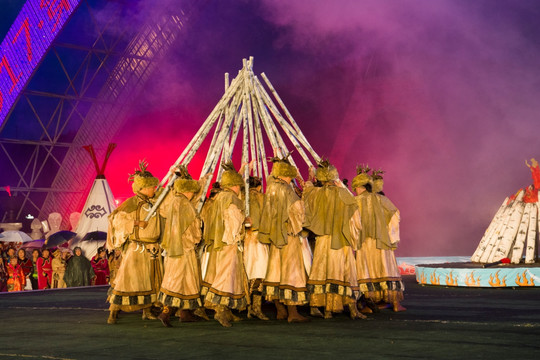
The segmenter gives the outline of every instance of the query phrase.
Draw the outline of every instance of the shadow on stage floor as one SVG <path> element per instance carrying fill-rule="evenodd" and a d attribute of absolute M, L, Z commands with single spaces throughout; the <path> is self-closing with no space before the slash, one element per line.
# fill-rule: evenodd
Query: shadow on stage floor
<path fill-rule="evenodd" d="M 107 325 L 106 287 L 84 288 L 0 295 L 0 359 L 103 359 L 107 358 L 130 359 L 336 359 L 537 359 L 540 354 L 540 288 L 515 289 L 453 288 L 422 286 L 416 283 L 414 276 L 405 276 L 406 289 L 404 305 L 409 310 L 398 314 L 387 310 L 369 316 L 369 320 L 351 320 L 343 313 L 330 320 L 315 319 L 305 324 L 288 324 L 282 321 L 245 320 L 226 330 L 215 321 L 181 324 L 175 321 L 172 328 L 164 328 L 159 321 L 142 321 L 140 313 L 122 314 L 117 325 Z M 267 303 L 263 309 L 270 317 L 275 318 L 273 306 Z"/>

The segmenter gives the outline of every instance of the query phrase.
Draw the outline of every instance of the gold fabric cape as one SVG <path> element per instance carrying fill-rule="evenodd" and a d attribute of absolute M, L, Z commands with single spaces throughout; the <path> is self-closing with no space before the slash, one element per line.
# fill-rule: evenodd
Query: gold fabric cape
<path fill-rule="evenodd" d="M 383 196 L 365 191 L 356 197 L 357 202 L 361 212 L 362 230 L 360 237 L 360 246 L 363 244 L 366 238 L 371 238 L 376 239 L 378 249 L 387 250 L 395 249 L 396 245 L 391 243 L 388 229 L 388 225 L 397 208 L 391 203 L 389 199 Z"/>
<path fill-rule="evenodd" d="M 178 194 L 176 195 L 168 196 L 162 205 L 162 213 L 166 219 L 161 247 L 167 251 L 167 256 L 172 257 L 177 257 L 182 256 L 184 252 L 181 239 L 183 235 L 190 225 L 196 220 L 197 216 L 196 211 L 191 202 L 183 194 Z"/>
<path fill-rule="evenodd" d="M 253 232 L 259 229 L 264 196 L 262 193 L 254 189 L 250 189 L 250 195 L 249 202 L 250 208 L 251 228 Z"/>
<path fill-rule="evenodd" d="M 222 240 L 225 229 L 225 225 L 223 215 L 228 207 L 232 204 L 236 205 L 242 212 L 245 208 L 244 204 L 238 196 L 231 190 L 225 189 L 216 195 L 216 196 L 208 209 L 208 213 L 204 217 L 205 222 L 204 235 L 205 242 L 207 242 L 214 245 L 214 249 L 217 250 L 221 249 L 225 244 Z"/>
<path fill-rule="evenodd" d="M 262 243 L 275 245 L 278 249 L 286 245 L 288 240 L 287 227 L 289 212 L 289 207 L 295 202 L 301 200 L 294 191 L 291 186 L 282 180 L 270 176 L 264 199 L 259 228 L 258 240 Z"/>
<path fill-rule="evenodd" d="M 356 242 L 351 233 L 350 228 L 350 221 L 353 215 L 358 208 L 356 200 L 346 189 L 333 185 L 325 185 L 321 187 L 308 186 L 304 188 L 303 196 L 305 205 L 306 216 L 305 220 L 304 227 L 313 232 L 317 236 L 330 235 L 332 239 L 331 244 L 331 249 L 338 250 L 345 246 L 352 246 L 354 249 Z"/>

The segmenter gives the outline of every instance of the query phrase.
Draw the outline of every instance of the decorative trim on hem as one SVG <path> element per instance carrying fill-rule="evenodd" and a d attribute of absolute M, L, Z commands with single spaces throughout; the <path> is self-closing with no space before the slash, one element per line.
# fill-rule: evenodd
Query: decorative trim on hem
<path fill-rule="evenodd" d="M 109 297 L 109 303 L 111 304 L 123 306 L 146 305 L 150 305 L 157 301 L 157 295 L 158 294 L 125 296 L 119 295 L 113 293 Z"/>
<path fill-rule="evenodd" d="M 178 308 L 182 310 L 191 310 L 196 309 L 202 307 L 202 301 L 200 297 L 194 298 L 196 299 L 190 298 L 182 298 L 174 296 L 171 296 L 162 292 L 160 292 L 157 299 L 160 303 L 166 306 Z"/>
<path fill-rule="evenodd" d="M 389 281 L 375 282 L 363 283 L 359 284 L 361 293 L 381 291 L 399 291 L 403 292 L 405 289 L 403 282 L 400 280 L 394 281 Z"/>
<path fill-rule="evenodd" d="M 307 288 L 295 288 L 291 286 L 287 285 L 271 285 L 267 283 L 263 285 L 263 296 L 268 300 L 278 300 L 287 304 L 287 303 L 301 305 L 308 303 L 307 292 Z"/>
<path fill-rule="evenodd" d="M 353 288 L 353 287 L 335 283 L 329 282 L 325 284 L 313 284 L 308 282 L 307 287 L 310 294 L 325 294 L 330 293 L 348 297 L 355 299 L 358 299 L 360 295 L 360 289 L 357 287 Z"/>
<path fill-rule="evenodd" d="M 203 287 L 200 295 L 204 297 L 205 307 L 213 307 L 219 305 L 225 306 L 231 309 L 244 310 L 247 306 L 247 295 L 245 294 L 236 295 L 220 292 L 218 290 L 211 288 Z"/>

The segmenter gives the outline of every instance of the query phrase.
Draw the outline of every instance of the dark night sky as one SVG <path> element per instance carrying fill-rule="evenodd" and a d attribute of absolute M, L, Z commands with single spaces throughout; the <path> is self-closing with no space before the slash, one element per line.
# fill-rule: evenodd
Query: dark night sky
<path fill-rule="evenodd" d="M 109 161 L 107 175 L 114 194 L 119 198 L 130 196 L 130 187 L 126 180 L 139 159 L 146 158 L 156 176 L 163 176 L 222 95 L 224 72 L 236 74 L 242 65 L 242 57 L 255 56 L 254 72 L 267 74 L 314 148 L 337 166 L 342 177 L 353 179 L 356 164 L 366 163 L 385 170 L 385 192 L 400 209 L 402 217 L 401 240 L 398 256 L 471 255 L 495 212 L 506 197 L 532 182 L 524 160 L 539 155 L 540 73 L 540 3 L 532 0 L 513 1 L 509 0 L 360 0 L 320 1 L 307 0 L 225 1 L 209 0 L 195 22 L 137 100 L 128 121 L 115 140 L 119 146 Z M 152 8 L 174 0 L 152 2 Z M 190 169 L 197 175 L 197 159 Z"/>

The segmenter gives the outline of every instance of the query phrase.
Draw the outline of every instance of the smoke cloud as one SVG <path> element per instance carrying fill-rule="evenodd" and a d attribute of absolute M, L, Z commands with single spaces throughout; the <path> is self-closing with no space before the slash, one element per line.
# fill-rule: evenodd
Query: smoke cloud
<path fill-rule="evenodd" d="M 241 58 L 254 55 L 255 71 L 267 74 L 315 149 L 337 166 L 342 177 L 353 179 L 356 164 L 365 164 L 385 170 L 385 192 L 402 211 L 400 256 L 443 255 L 471 255 L 492 217 L 506 196 L 531 183 L 529 171 L 524 164 L 525 159 L 536 156 L 539 148 L 538 124 L 540 83 L 538 38 L 540 7 L 533 1 L 390 1 L 363 0 L 313 1 L 266 0 L 260 3 L 211 1 L 202 9 L 182 40 L 139 99 L 125 128 L 118 136 L 119 147 L 110 164 L 117 170 L 109 178 L 115 195 L 129 196 L 126 178 L 139 159 L 145 156 L 160 177 L 181 152 L 223 93 L 223 72 L 230 72 L 232 78 L 241 67 Z M 197 158 L 192 166 L 197 170 L 202 160 Z"/>

